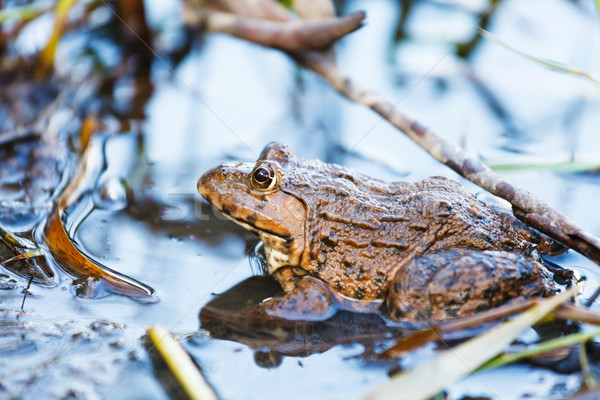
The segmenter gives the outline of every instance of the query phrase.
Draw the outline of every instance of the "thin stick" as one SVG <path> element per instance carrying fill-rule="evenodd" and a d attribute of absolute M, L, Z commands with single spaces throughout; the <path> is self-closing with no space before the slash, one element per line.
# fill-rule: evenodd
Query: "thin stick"
<path fill-rule="evenodd" d="M 586 231 L 566 216 L 531 193 L 514 185 L 460 147 L 405 114 L 391 102 L 371 89 L 361 85 L 337 69 L 324 53 L 313 51 L 303 51 L 301 52 L 288 52 L 299 64 L 323 77 L 328 82 L 342 95 L 352 101 L 369 107 L 401 131 L 436 159 L 469 180 L 493 194 L 510 202 L 514 213 L 522 221 L 600 264 L 600 239 Z M 211 31 L 228 32 L 237 31 L 236 37 L 252 41 L 254 36 L 258 35 L 261 28 L 259 23 L 253 25 L 252 36 L 239 29 L 239 27 L 248 25 L 248 18 L 242 18 L 230 13 L 225 24 L 221 14 L 219 21 L 211 24 L 211 14 L 206 14 L 205 26 L 211 26 Z M 272 26 L 269 34 L 277 35 Z"/>
<path fill-rule="evenodd" d="M 33 275 L 31 275 L 27 286 L 24 291 L 24 295 L 21 306 L 21 310 L 24 310 L 24 306 L 25 302 L 26 299 L 33 280 Z"/>

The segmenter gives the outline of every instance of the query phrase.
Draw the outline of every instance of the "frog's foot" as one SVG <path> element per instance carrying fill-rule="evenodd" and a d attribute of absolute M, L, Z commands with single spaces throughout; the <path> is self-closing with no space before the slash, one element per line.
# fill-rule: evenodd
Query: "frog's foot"
<path fill-rule="evenodd" d="M 329 319 L 336 313 L 337 309 L 331 293 L 328 287 L 322 282 L 312 277 L 306 276 L 297 281 L 295 286 L 291 291 L 280 297 L 272 298 L 263 302 L 258 306 L 268 315 L 289 320 L 294 320 L 317 321 Z"/>
<path fill-rule="evenodd" d="M 383 311 L 394 319 L 439 320 L 468 315 L 497 306 L 517 297 L 550 296 L 556 292 L 553 282 L 547 270 L 538 262 L 521 254 L 498 251 L 477 251 L 466 248 L 448 248 L 433 251 L 415 258 L 401 269 L 390 283 Z"/>

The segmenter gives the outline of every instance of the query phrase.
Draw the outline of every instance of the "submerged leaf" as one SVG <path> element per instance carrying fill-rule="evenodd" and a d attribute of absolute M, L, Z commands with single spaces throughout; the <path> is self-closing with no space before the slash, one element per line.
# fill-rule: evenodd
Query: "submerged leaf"
<path fill-rule="evenodd" d="M 379 359 L 388 360 L 398 359 L 401 358 L 410 352 L 426 344 L 440 339 L 441 335 L 441 329 L 435 326 L 428 329 L 421 330 L 402 338 L 393 346 L 387 349 L 378 356 Z"/>
<path fill-rule="evenodd" d="M 575 295 L 578 289 L 572 288 L 565 293 L 543 300 L 533 307 L 511 320 L 500 325 L 481 335 L 462 344 L 450 349 L 429 362 L 418 366 L 412 370 L 395 376 L 388 382 L 369 394 L 364 398 L 372 400 L 395 399 L 400 397 L 415 400 L 428 398 L 438 393 L 448 385 L 464 377 L 501 352 L 520 335 L 523 330 L 534 324 L 561 304 L 565 302 Z"/>

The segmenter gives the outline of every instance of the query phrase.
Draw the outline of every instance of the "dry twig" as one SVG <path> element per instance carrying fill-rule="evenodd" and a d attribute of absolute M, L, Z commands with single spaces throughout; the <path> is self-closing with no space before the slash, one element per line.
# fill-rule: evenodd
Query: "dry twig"
<path fill-rule="evenodd" d="M 241 17 L 230 13 L 218 12 L 205 12 L 194 14 L 190 14 L 186 17 L 191 24 L 202 26 L 206 31 L 225 33 L 257 44 L 290 52 L 301 52 L 311 50 L 323 50 L 328 48 L 337 40 L 361 27 L 365 16 L 364 12 L 357 12 L 341 18 L 332 18 L 309 21 L 296 20 L 283 22 Z"/>

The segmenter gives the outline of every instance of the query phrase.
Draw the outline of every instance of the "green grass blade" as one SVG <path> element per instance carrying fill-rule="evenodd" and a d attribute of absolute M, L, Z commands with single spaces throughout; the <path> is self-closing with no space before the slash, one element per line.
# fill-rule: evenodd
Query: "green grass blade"
<path fill-rule="evenodd" d="M 583 78 L 599 87 L 600 87 L 600 81 L 596 79 L 587 73 L 572 66 L 556 61 L 544 58 L 536 57 L 519 50 L 507 44 L 489 32 L 480 28 L 479 31 L 482 36 L 493 41 L 511 51 L 529 59 L 553 70 L 564 73 Z"/>
<path fill-rule="evenodd" d="M 480 367 L 480 370 L 495 368 L 505 365 L 533 356 L 564 347 L 579 343 L 583 343 L 600 334 L 600 329 L 596 329 L 589 332 L 583 332 L 572 334 L 533 345 L 521 351 L 501 354 Z"/>
<path fill-rule="evenodd" d="M 570 288 L 566 293 L 545 299 L 535 306 L 509 321 L 504 323 L 477 337 L 446 351 L 436 358 L 409 371 L 395 376 L 388 382 L 366 396 L 365 399 L 372 400 L 383 400 L 403 398 L 415 400 L 426 399 L 442 391 L 445 387 L 477 370 L 480 366 L 506 349 L 521 333 L 525 329 L 533 325 L 557 307 L 575 295 L 579 288 Z"/>
<path fill-rule="evenodd" d="M 497 172 L 512 171 L 535 170 L 539 170 L 559 172 L 576 173 L 595 171 L 600 169 L 600 161 L 556 161 L 558 162 L 530 160 L 524 159 L 521 161 L 517 159 L 513 162 L 505 162 L 498 160 L 486 160 L 485 164 L 493 170 Z"/>

